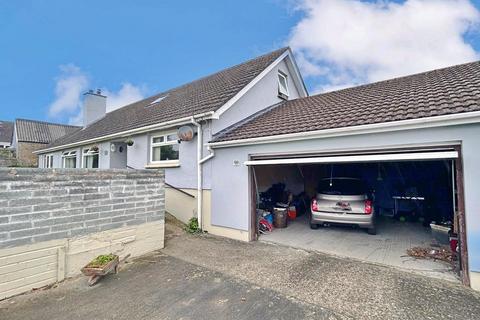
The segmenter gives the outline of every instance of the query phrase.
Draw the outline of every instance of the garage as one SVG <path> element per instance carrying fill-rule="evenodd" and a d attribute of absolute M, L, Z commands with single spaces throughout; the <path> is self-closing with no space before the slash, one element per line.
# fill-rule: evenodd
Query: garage
<path fill-rule="evenodd" d="M 458 280 L 461 268 L 461 252 L 457 248 L 460 231 L 458 211 L 460 193 L 457 184 L 457 178 L 461 171 L 457 170 L 456 163 L 459 158 L 458 148 L 453 145 L 427 148 L 384 150 L 371 150 L 367 152 L 348 152 L 338 153 L 255 155 L 246 163 L 251 169 L 254 192 L 252 202 L 254 206 L 252 221 L 257 221 L 254 234 L 258 240 L 276 243 L 395 267 L 422 274 L 450 280 Z M 329 213 L 320 220 L 312 220 L 312 206 L 323 207 L 318 210 Z M 359 202 L 361 206 L 360 211 L 353 209 Z M 369 227 L 364 224 L 371 221 L 374 225 Z"/>
<path fill-rule="evenodd" d="M 216 153 L 212 161 L 212 175 L 211 224 L 223 230 L 224 234 L 237 239 L 266 241 L 389 266 L 416 273 L 457 281 L 480 291 L 480 181 L 478 138 L 480 134 L 479 63 L 457 66 L 282 102 L 254 115 L 216 135 L 208 146 Z M 287 219 L 285 228 L 281 228 L 285 216 L 294 218 Z M 272 224 L 278 225 L 270 232 L 268 223 Z M 276 222 L 276 212 L 283 218 Z"/>

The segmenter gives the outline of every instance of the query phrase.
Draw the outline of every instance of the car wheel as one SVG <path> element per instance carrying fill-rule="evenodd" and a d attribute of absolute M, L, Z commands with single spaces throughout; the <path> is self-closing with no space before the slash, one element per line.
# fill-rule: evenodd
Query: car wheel
<path fill-rule="evenodd" d="M 318 224 L 310 223 L 310 228 L 315 230 L 319 228 L 319 225 Z"/>
<path fill-rule="evenodd" d="M 376 228 L 374 227 L 369 228 L 367 229 L 367 233 L 371 235 L 376 235 Z"/>

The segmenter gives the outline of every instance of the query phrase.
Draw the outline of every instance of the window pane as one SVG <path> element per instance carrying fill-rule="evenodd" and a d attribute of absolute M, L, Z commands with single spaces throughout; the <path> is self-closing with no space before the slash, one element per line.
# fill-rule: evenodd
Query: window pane
<path fill-rule="evenodd" d="M 283 94 L 288 94 L 287 84 L 286 77 L 280 74 L 278 74 L 279 84 L 279 92 Z"/>
<path fill-rule="evenodd" d="M 167 135 L 167 141 L 178 141 L 178 137 L 176 133 L 174 134 Z"/>
<path fill-rule="evenodd" d="M 76 158 L 74 157 L 68 157 L 64 159 L 65 163 L 65 168 L 76 168 Z"/>
<path fill-rule="evenodd" d="M 160 161 L 161 159 L 161 155 L 160 157 L 161 151 L 161 147 L 153 147 L 152 150 L 152 161 Z"/>
<path fill-rule="evenodd" d="M 152 141 L 154 143 L 160 143 L 164 142 L 164 137 L 162 136 L 160 137 L 154 137 Z"/>
<path fill-rule="evenodd" d="M 98 168 L 99 158 L 98 154 L 96 154 L 94 155 L 85 156 L 84 158 L 84 168 Z"/>
<path fill-rule="evenodd" d="M 175 145 L 170 145 L 158 147 L 161 149 L 160 154 L 160 160 L 178 160 L 179 158 L 179 144 L 173 144 Z"/>

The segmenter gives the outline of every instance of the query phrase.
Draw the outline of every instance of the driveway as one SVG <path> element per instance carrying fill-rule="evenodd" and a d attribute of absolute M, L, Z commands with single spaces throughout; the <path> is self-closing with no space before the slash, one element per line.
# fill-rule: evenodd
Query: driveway
<path fill-rule="evenodd" d="M 84 278 L 69 280 L 50 290 L 40 291 L 0 302 L 0 319 L 203 319 L 428 319 L 480 319 L 480 294 L 451 282 L 411 274 L 391 268 L 265 243 L 245 243 L 204 235 L 186 235 L 179 229 L 169 225 L 166 248 L 130 263 L 117 275 L 108 276 L 93 288 L 86 287 Z"/>

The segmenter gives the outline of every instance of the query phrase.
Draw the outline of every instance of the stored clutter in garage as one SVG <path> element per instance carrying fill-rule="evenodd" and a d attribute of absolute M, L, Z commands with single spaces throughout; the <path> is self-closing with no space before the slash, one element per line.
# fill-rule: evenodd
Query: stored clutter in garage
<path fill-rule="evenodd" d="M 367 162 L 355 162 L 363 156 L 331 156 L 299 158 L 299 156 L 290 158 L 264 160 L 250 161 L 254 177 L 256 213 L 259 223 L 256 232 L 261 235 L 259 239 L 307 249 L 312 249 L 367 261 L 390 265 L 448 279 L 455 279 L 460 267 L 457 253 L 458 233 L 458 226 L 455 214 L 457 202 L 454 159 L 448 158 L 457 156 L 454 150 L 446 151 L 426 152 L 418 151 L 408 154 L 408 160 L 394 160 L 404 157 L 406 153 L 376 154 L 362 155 L 372 160 Z M 376 235 L 369 235 L 355 223 L 336 223 L 332 221 L 323 221 L 319 224 L 311 222 L 311 207 L 323 182 L 334 184 L 338 181 L 350 181 L 350 177 L 360 181 L 364 189 L 366 203 L 371 202 L 373 209 L 368 213 L 363 210 L 360 214 L 354 214 L 347 208 L 336 208 L 340 202 L 334 203 L 331 208 L 327 208 L 335 217 L 362 216 L 372 215 L 375 222 Z M 412 255 L 418 254 L 420 250 L 427 250 L 434 253 L 437 260 L 431 261 L 418 259 Z M 348 200 L 341 203 L 349 206 L 348 196 L 342 197 Z M 382 161 L 375 161 L 382 157 L 388 160 Z"/>

